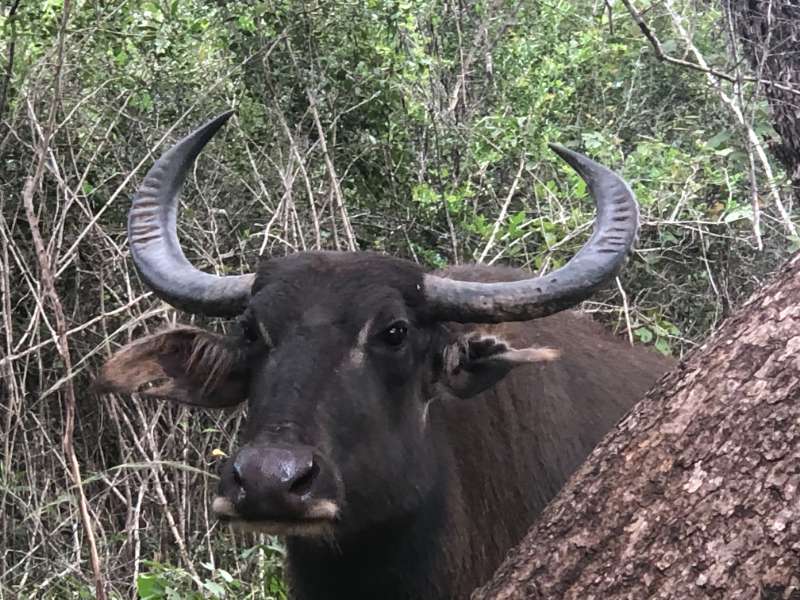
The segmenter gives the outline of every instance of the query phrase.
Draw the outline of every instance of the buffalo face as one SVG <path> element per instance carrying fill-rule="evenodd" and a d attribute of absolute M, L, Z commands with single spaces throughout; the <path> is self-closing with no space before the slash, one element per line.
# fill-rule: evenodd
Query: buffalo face
<path fill-rule="evenodd" d="M 421 273 L 411 264 L 366 254 L 355 260 L 345 260 L 347 255 L 299 255 L 267 262 L 257 278 L 251 303 L 240 319 L 247 345 L 257 348 L 248 373 L 248 420 L 240 440 L 243 448 L 224 465 L 215 510 L 222 516 L 277 533 L 316 533 L 330 528 L 359 530 L 372 520 L 411 511 L 429 486 L 434 466 L 423 427 L 429 375 L 431 330 L 419 312 Z"/>
<path fill-rule="evenodd" d="M 374 524 L 410 516 L 440 481 L 435 443 L 427 428 L 430 402 L 443 395 L 469 397 L 494 384 L 515 365 L 555 357 L 542 349 L 515 350 L 500 341 L 450 329 L 429 316 L 422 290 L 422 271 L 412 263 L 375 254 L 311 253 L 266 261 L 258 275 L 248 307 L 239 318 L 240 333 L 226 338 L 191 328 L 180 328 L 152 336 L 125 348 L 105 365 L 100 381 L 108 391 L 134 391 L 216 409 L 247 401 L 248 415 L 238 452 L 222 465 L 220 484 L 212 507 L 220 517 L 241 526 L 287 535 L 348 535 Z"/>
<path fill-rule="evenodd" d="M 227 520 L 276 533 L 341 535 L 412 514 L 441 480 L 438 442 L 428 425 L 430 404 L 443 394 L 466 399 L 488 388 L 517 364 L 554 359 L 556 352 L 542 348 L 515 349 L 503 341 L 481 334 L 479 324 L 536 319 L 573 306 L 613 278 L 622 266 L 638 232 L 638 208 L 629 187 L 610 170 L 581 155 L 559 147 L 553 147 L 585 180 L 598 208 L 595 230 L 588 243 L 563 267 L 546 275 L 509 281 L 464 281 L 464 277 L 425 273 L 414 263 L 369 253 L 305 253 L 264 262 L 257 275 L 219 276 L 199 271 L 185 258 L 177 237 L 178 192 L 197 155 L 230 115 L 225 113 L 186 136 L 157 160 L 137 190 L 127 221 L 132 258 L 143 281 L 161 298 L 185 312 L 240 318 L 242 334 L 228 338 L 185 326 L 147 337 L 122 349 L 106 363 L 98 381 L 100 389 L 143 394 L 216 409 L 248 401 L 248 422 L 241 436 L 241 448 L 223 467 L 214 510 Z"/>

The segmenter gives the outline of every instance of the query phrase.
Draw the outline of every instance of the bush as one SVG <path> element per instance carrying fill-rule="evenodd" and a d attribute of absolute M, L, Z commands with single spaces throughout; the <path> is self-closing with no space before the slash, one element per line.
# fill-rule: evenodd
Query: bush
<path fill-rule="evenodd" d="M 643 206 L 640 246 L 619 283 L 584 306 L 611 327 L 665 353 L 680 355 L 695 345 L 797 245 L 785 234 L 774 205 L 762 205 L 763 251 L 755 248 L 747 147 L 699 73 L 657 62 L 628 16 L 595 14 L 591 3 L 457 3 L 428 0 L 350 0 L 328 5 L 288 1 L 74 3 L 64 19 L 62 0 L 17 3 L 0 14 L 7 76 L 0 100 L 0 246 L 2 408 L 0 478 L 0 589 L 18 597 L 83 598 L 93 595 L 87 536 L 79 507 L 85 502 L 108 591 L 112 596 L 281 598 L 279 550 L 267 539 L 223 532 L 207 512 L 217 455 L 231 451 L 242 413 L 212 414 L 130 398 L 94 397 L 88 392 L 92 374 L 113 349 L 139 335 L 184 320 L 146 291 L 128 263 L 124 226 L 129 197 L 155 153 L 206 118 L 233 105 L 237 115 L 203 155 L 188 186 L 179 230 L 189 256 L 200 268 L 221 273 L 254 268 L 256 257 L 316 248 L 373 249 L 409 258 L 431 267 L 463 261 L 503 262 L 542 272 L 562 265 L 588 237 L 594 212 L 582 181 L 547 150 L 547 142 L 562 142 L 606 163 L 629 179 Z M 692 19 L 695 42 L 704 52 L 726 59 L 714 8 L 680 7 Z M 31 241 L 37 221 L 59 306 L 45 292 L 47 279 Z M 766 110 L 751 95 L 754 125 L 762 136 L 771 136 Z M 675 46 L 668 21 L 654 9 L 648 16 L 667 46 Z M 62 447 L 69 413 L 77 417 L 66 460 Z M 70 447 L 78 458 L 80 480 L 69 465 Z M 30 177 L 30 209 L 26 212 L 22 191 Z"/>

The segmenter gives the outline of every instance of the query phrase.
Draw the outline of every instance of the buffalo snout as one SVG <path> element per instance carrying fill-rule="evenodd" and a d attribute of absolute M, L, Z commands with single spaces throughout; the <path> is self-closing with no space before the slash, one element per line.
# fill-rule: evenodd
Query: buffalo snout
<path fill-rule="evenodd" d="M 318 521 L 334 521 L 338 515 L 339 509 L 336 497 L 333 470 L 313 447 L 304 445 L 254 445 L 244 447 L 223 466 L 219 490 L 220 495 L 214 501 L 214 511 L 221 517 L 248 522 L 297 524 Z"/>

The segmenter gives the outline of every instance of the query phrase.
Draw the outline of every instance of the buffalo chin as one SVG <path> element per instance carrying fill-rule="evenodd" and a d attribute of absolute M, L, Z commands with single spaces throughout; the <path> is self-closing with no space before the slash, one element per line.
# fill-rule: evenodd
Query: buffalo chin
<path fill-rule="evenodd" d="M 249 521 L 241 519 L 233 519 L 223 518 L 223 520 L 239 531 L 255 533 L 263 533 L 283 537 L 294 536 L 312 538 L 333 538 L 334 521 L 325 519 L 315 519 L 292 521 Z"/>
<path fill-rule="evenodd" d="M 242 518 L 236 511 L 232 502 L 224 496 L 217 496 L 212 503 L 212 509 L 220 521 L 227 523 L 237 530 L 241 531 L 263 533 L 279 536 L 297 536 L 317 538 L 327 538 L 333 536 L 333 529 L 338 517 L 339 509 L 335 503 L 329 500 L 320 500 L 311 504 L 305 515 L 298 519 L 286 520 L 267 519 L 261 520 L 250 520 Z"/>

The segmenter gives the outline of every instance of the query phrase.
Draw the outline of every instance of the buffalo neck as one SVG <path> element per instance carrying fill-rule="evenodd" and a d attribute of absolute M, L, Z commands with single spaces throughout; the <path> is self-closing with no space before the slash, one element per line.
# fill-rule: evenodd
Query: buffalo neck
<path fill-rule="evenodd" d="M 437 575 L 448 571 L 442 568 L 449 561 L 445 551 L 447 545 L 442 543 L 443 533 L 450 525 L 451 516 L 447 514 L 444 481 L 439 482 L 416 510 L 390 522 L 370 527 L 367 531 L 332 540 L 322 540 L 294 537 L 287 539 L 289 577 L 293 600 L 352 600 L 381 598 L 387 600 L 434 600 L 454 597 L 449 581 L 437 579 Z"/>

